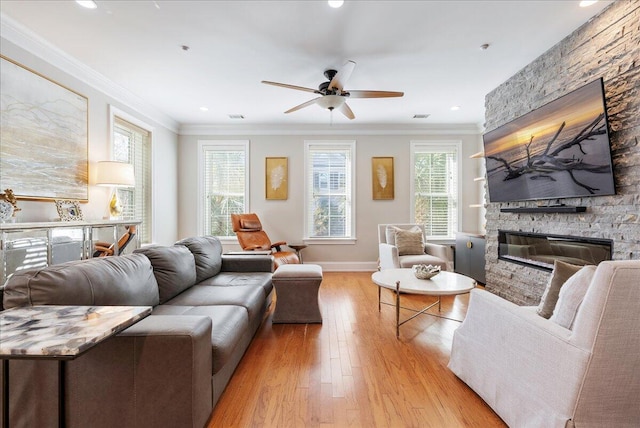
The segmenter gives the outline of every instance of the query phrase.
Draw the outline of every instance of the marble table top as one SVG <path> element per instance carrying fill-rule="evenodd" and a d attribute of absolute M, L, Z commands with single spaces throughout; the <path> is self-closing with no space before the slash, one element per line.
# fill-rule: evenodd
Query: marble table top
<path fill-rule="evenodd" d="M 151 313 L 151 306 L 31 306 L 10 309 L 0 312 L 0 358 L 35 358 L 72 359 L 109 337 L 130 326 Z"/>

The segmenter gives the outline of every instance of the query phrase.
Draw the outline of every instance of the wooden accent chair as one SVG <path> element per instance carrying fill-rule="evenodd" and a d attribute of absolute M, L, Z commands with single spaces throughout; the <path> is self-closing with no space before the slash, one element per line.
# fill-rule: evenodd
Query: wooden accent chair
<path fill-rule="evenodd" d="M 125 233 L 121 236 L 117 243 L 117 255 L 121 255 L 127 246 L 134 238 L 136 234 L 136 225 L 127 226 Z M 116 244 L 107 242 L 99 241 L 95 243 L 93 257 L 100 257 L 113 256 L 115 252 Z"/>
<path fill-rule="evenodd" d="M 236 234 L 239 244 L 244 251 L 271 251 L 274 258 L 275 268 L 283 264 L 298 264 L 301 262 L 295 252 L 289 251 L 282 251 L 281 247 L 287 243 L 283 241 L 272 243 L 264 230 L 258 217 L 255 213 L 249 213 L 247 214 L 231 214 L 232 224 L 233 230 Z"/>

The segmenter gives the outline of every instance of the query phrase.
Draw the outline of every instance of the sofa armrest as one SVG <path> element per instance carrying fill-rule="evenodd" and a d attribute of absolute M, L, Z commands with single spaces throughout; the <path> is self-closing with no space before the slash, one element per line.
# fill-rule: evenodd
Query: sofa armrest
<path fill-rule="evenodd" d="M 273 268 L 273 256 L 269 255 L 232 255 L 222 254 L 222 260 L 221 271 L 226 272 L 272 272 Z"/>
<path fill-rule="evenodd" d="M 399 256 L 397 247 L 389 244 L 383 243 L 379 243 L 379 268 L 382 270 L 387 269 L 400 268 Z"/>
<path fill-rule="evenodd" d="M 503 419 L 509 426 L 564 426 L 564 421 L 571 418 L 585 371 L 590 359 L 590 351 L 575 345 L 571 340 L 572 332 L 542 317 L 529 308 L 521 307 L 484 290 L 472 290 L 466 318 L 454 334 L 449 368 L 483 398 Z"/>
<path fill-rule="evenodd" d="M 66 363 L 66 393 L 67 425 L 77 427 L 108 428 L 116 426 L 129 427 L 204 427 L 212 410 L 212 322 L 209 317 L 176 315 L 170 316 L 150 315 L 117 335 L 102 342 L 77 358 Z M 10 409 L 12 426 L 54 426 L 58 424 L 51 417 L 58 407 L 58 364 L 54 361 L 12 360 L 9 367 L 11 382 Z"/>
<path fill-rule="evenodd" d="M 453 267 L 454 259 L 453 249 L 449 245 L 445 245 L 432 243 L 425 243 L 425 252 L 430 255 L 434 256 L 446 261 L 447 269 L 449 271 L 454 271 Z"/>
<path fill-rule="evenodd" d="M 212 347 L 211 343 L 212 323 L 210 317 L 174 315 L 150 315 L 71 363 L 68 371 L 69 381 L 68 391 L 72 395 L 70 408 L 76 415 L 72 415 L 75 426 L 95 426 L 95 415 L 99 414 L 105 426 L 116 426 L 120 420 L 125 420 L 126 409 L 132 412 L 126 416 L 135 419 L 131 426 L 179 426 L 200 427 L 204 426 L 212 410 Z"/>

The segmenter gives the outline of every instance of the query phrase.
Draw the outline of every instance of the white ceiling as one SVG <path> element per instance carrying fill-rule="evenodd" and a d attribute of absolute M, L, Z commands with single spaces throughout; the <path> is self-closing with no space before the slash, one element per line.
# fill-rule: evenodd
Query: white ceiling
<path fill-rule="evenodd" d="M 411 126 L 441 124 L 483 124 L 485 95 L 606 7 L 611 1 L 602 1 L 588 8 L 578 8 L 578 1 L 379 1 L 347 0 L 341 9 L 331 9 L 325 1 L 96 1 L 99 9 L 87 10 L 72 1 L 0 1 L 2 19 L 40 37 L 183 125 L 291 126 L 329 124 L 330 112 L 313 106 L 285 115 L 283 111 L 313 98 L 314 94 L 260 84 L 261 79 L 314 88 L 324 81 L 323 70 L 339 67 L 348 59 L 358 63 L 345 89 L 405 91 L 404 98 L 348 100 L 356 118 L 352 122 L 336 112 L 333 124 Z M 239 121 L 228 118 L 229 114 L 243 114 L 246 119 Z M 414 114 L 429 114 L 428 119 L 413 119 Z M 491 44 L 488 50 L 479 49 L 483 43 Z M 450 111 L 452 105 L 460 105 L 459 111 Z"/>

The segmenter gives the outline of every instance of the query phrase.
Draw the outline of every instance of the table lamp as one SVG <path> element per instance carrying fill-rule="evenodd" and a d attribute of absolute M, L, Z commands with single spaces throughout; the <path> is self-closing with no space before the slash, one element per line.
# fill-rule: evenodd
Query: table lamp
<path fill-rule="evenodd" d="M 121 162 L 109 161 L 102 161 L 97 163 L 96 176 L 96 185 L 112 187 L 112 196 L 109 205 L 109 212 L 112 219 L 116 219 L 122 214 L 123 208 L 117 196 L 117 187 L 131 187 L 135 186 L 134 168 L 133 164 Z"/>

